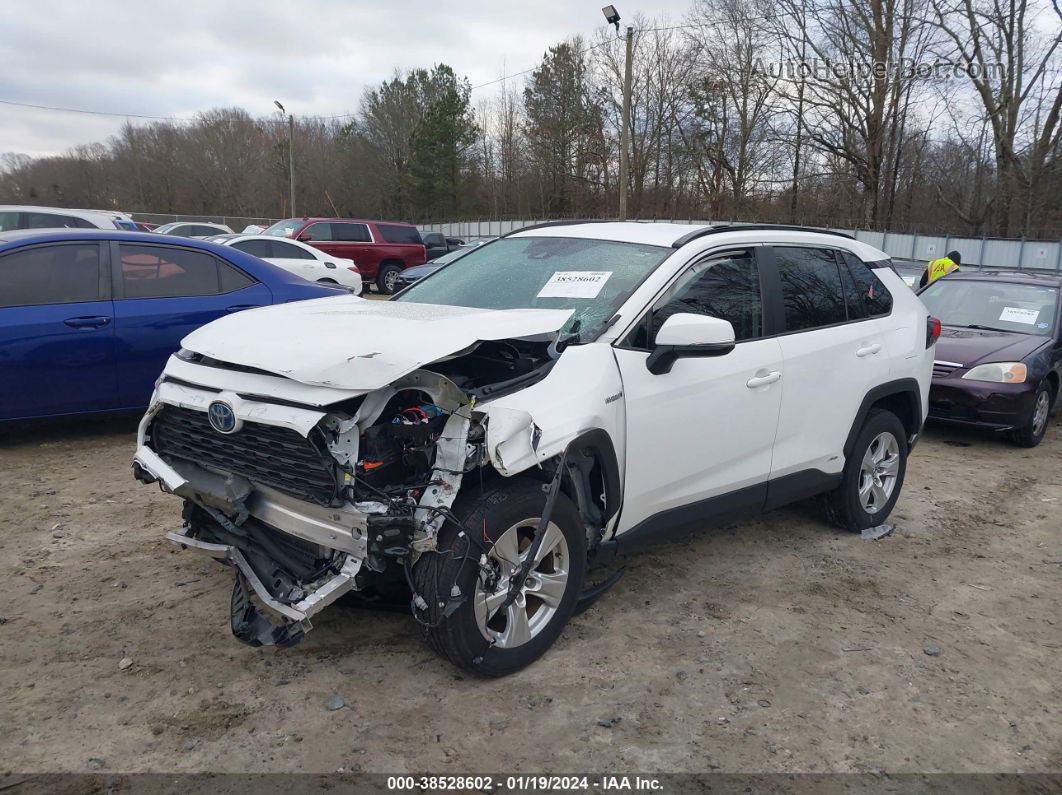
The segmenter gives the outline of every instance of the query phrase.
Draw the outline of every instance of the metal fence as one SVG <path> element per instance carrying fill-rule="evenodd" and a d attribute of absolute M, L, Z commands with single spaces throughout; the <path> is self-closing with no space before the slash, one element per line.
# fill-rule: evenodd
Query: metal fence
<path fill-rule="evenodd" d="M 134 212 L 130 214 L 135 220 L 160 225 L 173 222 L 197 222 L 220 223 L 228 226 L 237 232 L 242 231 L 247 226 L 253 224 L 264 226 L 268 226 L 280 219 L 253 217 L 223 216 L 148 213 Z"/>
<path fill-rule="evenodd" d="M 925 262 L 943 256 L 954 249 L 962 255 L 962 264 L 990 268 L 1062 270 L 1062 241 L 1053 241 L 958 237 L 949 235 L 937 236 L 851 229 L 834 229 L 884 251 L 894 258 Z M 443 232 L 447 236 L 469 239 L 502 235 L 544 221 L 540 220 L 479 220 L 419 225 L 422 230 Z M 681 223 L 701 225 L 712 225 L 713 221 L 693 219 L 654 220 L 645 223 Z M 727 220 L 713 222 L 720 224 L 740 223 Z"/>

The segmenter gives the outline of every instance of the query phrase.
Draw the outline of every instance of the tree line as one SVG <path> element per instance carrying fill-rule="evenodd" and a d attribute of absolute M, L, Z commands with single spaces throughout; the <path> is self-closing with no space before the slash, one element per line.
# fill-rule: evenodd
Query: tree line
<path fill-rule="evenodd" d="M 725 219 L 1006 237 L 1062 237 L 1062 19 L 1046 0 L 697 0 L 681 19 L 634 17 L 628 206 L 632 218 Z M 403 72 L 366 91 L 350 117 L 297 117 L 294 134 L 297 214 L 373 217 L 420 222 L 480 218 L 608 217 L 616 215 L 625 40 L 609 27 L 588 38 L 574 37 L 549 47 L 536 68 L 492 85 L 485 98 L 447 64 Z M 280 116 L 257 120 L 238 107 L 204 111 L 191 121 L 128 122 L 109 141 L 78 146 L 61 156 L 33 158 L 8 152 L 0 162 L 0 201 L 178 214 L 278 217 L 288 216 L 288 121 Z"/>

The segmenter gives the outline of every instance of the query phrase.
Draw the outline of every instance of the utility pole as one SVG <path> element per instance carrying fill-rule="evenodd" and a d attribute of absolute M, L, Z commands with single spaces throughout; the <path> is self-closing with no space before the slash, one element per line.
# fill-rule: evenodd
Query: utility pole
<path fill-rule="evenodd" d="M 288 114 L 289 130 L 289 138 L 288 142 L 289 156 L 290 216 L 295 217 L 295 171 L 294 148 L 294 120 L 292 114 Z M 274 103 L 282 113 L 286 112 L 284 107 L 279 101 L 275 100 Z"/>
<path fill-rule="evenodd" d="M 632 87 L 632 61 L 633 39 L 634 30 L 633 26 L 628 26 L 626 32 L 626 51 L 622 111 L 622 123 L 620 141 L 619 200 L 619 220 L 623 221 L 627 220 L 627 201 L 629 170 L 629 139 L 630 111 Z"/>
<path fill-rule="evenodd" d="M 619 220 L 623 221 L 627 220 L 627 201 L 629 162 L 629 140 L 630 110 L 632 87 L 632 73 L 633 41 L 634 27 L 628 25 L 626 33 L 626 48 L 622 105 L 620 139 L 619 196 Z M 621 17 L 614 5 L 608 5 L 602 8 L 602 12 L 608 24 L 614 25 L 618 35 Z"/>

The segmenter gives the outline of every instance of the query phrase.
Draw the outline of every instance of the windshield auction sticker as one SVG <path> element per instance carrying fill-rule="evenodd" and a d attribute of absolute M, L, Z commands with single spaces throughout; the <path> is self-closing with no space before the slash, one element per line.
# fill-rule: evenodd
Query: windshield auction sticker
<path fill-rule="evenodd" d="M 576 272 L 555 272 L 536 296 L 542 298 L 552 297 L 575 298 L 596 298 L 600 291 L 613 272 L 574 271 Z"/>
<path fill-rule="evenodd" d="M 1031 325 L 1035 323 L 1039 314 L 1039 310 L 1010 307 L 1005 307 L 1000 315 L 999 320 Z"/>

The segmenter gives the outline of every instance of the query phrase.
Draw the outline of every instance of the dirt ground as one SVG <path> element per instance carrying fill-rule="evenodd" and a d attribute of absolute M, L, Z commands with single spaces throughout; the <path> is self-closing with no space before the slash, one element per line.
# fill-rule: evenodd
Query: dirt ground
<path fill-rule="evenodd" d="M 557 646 L 533 667 L 504 680 L 481 680 L 461 674 L 427 650 L 409 617 L 338 606 L 321 615 L 304 643 L 286 651 L 239 645 L 227 630 L 230 572 L 194 553 L 177 551 L 162 535 L 179 524 L 180 501 L 133 481 L 130 471 L 135 419 L 0 430 L 0 772 L 328 772 L 337 771 L 453 773 L 579 771 L 886 772 L 1062 772 L 1062 422 L 1056 420 L 1041 448 L 1023 451 L 989 436 L 931 428 L 914 453 L 891 536 L 877 542 L 830 530 L 801 507 L 654 550 L 630 562 L 626 578 L 596 606 L 573 620 Z M 345 706 L 327 708 L 337 694 Z"/>

